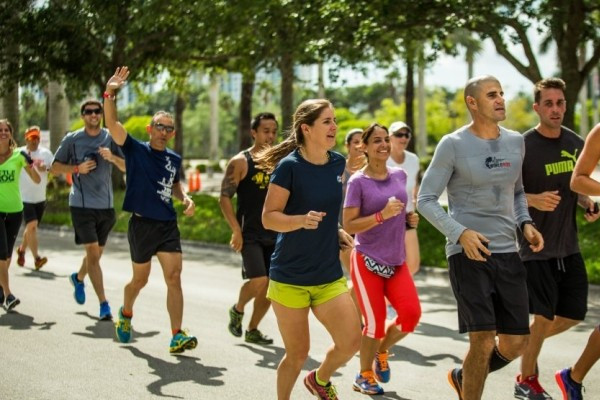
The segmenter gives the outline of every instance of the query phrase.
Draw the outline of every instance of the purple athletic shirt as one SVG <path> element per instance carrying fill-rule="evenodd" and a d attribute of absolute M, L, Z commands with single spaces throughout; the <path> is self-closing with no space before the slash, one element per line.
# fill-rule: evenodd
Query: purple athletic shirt
<path fill-rule="evenodd" d="M 407 200 L 406 186 L 407 175 L 403 169 L 388 167 L 388 177 L 382 180 L 377 180 L 365 175 L 362 170 L 355 173 L 349 180 L 344 204 L 344 208 L 360 207 L 360 216 L 367 216 L 382 210 L 385 206 L 389 198 L 393 196 L 405 204 Z M 405 233 L 406 213 L 404 209 L 400 214 L 395 217 L 386 220 L 382 223 L 366 231 L 356 234 L 355 239 L 355 248 L 362 253 L 372 258 L 380 264 L 394 266 L 403 264 L 405 260 Z"/>

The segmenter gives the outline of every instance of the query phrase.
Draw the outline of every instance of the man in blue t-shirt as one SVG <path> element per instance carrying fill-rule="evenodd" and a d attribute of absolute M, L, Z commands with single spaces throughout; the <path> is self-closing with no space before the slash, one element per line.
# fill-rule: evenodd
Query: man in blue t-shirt
<path fill-rule="evenodd" d="M 180 238 L 172 196 L 183 202 L 185 216 L 193 216 L 196 204 L 184 192 L 180 181 L 179 172 L 181 164 L 181 157 L 167 147 L 167 142 L 175 136 L 175 130 L 172 115 L 164 111 L 157 112 L 146 129 L 149 134 L 149 142 L 142 142 L 128 135 L 121 123 L 117 119 L 115 92 L 124 85 L 129 74 L 128 68 L 124 66 L 116 69 L 115 74 L 108 80 L 104 94 L 105 102 L 105 123 L 115 142 L 120 146 L 125 156 L 127 171 L 127 186 L 123 209 L 132 213 L 128 229 L 128 237 L 133 268 L 132 280 L 124 287 L 124 302 L 119 311 L 116 333 L 119 342 L 128 343 L 131 338 L 131 321 L 135 299 L 147 282 L 150 273 L 152 256 L 156 255 L 161 265 L 167 286 L 167 302 L 173 336 L 169 348 L 170 353 L 178 353 L 196 348 L 197 339 L 181 329 L 183 310 L 183 295 L 181 285 L 182 257 Z"/>
<path fill-rule="evenodd" d="M 83 281 L 86 275 L 89 276 L 100 303 L 100 320 L 112 320 L 112 314 L 105 296 L 100 259 L 109 234 L 116 222 L 113 204 L 112 165 L 116 165 L 121 171 L 125 171 L 125 165 L 122 153 L 110 136 L 107 130 L 101 127 L 102 105 L 98 100 L 91 99 L 84 102 L 81 107 L 81 117 L 84 122 L 84 128 L 66 135 L 63 139 L 55 154 L 51 170 L 53 174 L 72 174 L 73 182 L 69 196 L 69 203 L 72 222 L 75 233 L 75 243 L 85 245 L 85 255 L 80 270 L 71 274 L 69 278 L 74 288 L 74 296 L 77 304 L 84 304 L 86 299 Z"/>

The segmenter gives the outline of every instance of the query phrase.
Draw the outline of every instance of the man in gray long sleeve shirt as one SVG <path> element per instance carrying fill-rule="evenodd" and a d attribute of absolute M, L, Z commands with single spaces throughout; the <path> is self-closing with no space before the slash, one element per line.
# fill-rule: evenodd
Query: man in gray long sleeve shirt
<path fill-rule="evenodd" d="M 531 223 L 521 179 L 521 171 L 524 154 L 524 143 L 521 135 L 497 126 L 506 118 L 502 87 L 492 75 L 470 79 L 465 88 L 464 99 L 474 122 L 446 136 L 438 144 L 431 163 L 424 176 L 418 196 L 418 211 L 447 237 L 446 253 L 448 258 L 450 278 L 458 306 L 459 332 L 469 332 L 470 348 L 461 367 L 451 370 L 448 377 L 460 400 L 480 399 L 487 373 L 503 367 L 521 354 L 526 344 L 529 332 L 527 287 L 525 270 L 517 252 L 516 241 L 516 227 L 520 226 L 533 251 L 543 249 L 543 238 Z M 449 213 L 445 212 L 439 203 L 439 197 L 444 189 L 448 189 Z M 500 338 L 496 347 L 496 334 Z"/>

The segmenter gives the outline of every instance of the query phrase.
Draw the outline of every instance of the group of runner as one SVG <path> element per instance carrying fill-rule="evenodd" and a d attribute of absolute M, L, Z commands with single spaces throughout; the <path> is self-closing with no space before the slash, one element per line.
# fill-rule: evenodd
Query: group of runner
<path fill-rule="evenodd" d="M 230 159 L 221 187 L 220 206 L 232 232 L 230 247 L 242 255 L 242 278 L 247 279 L 229 313 L 228 329 L 235 337 L 242 337 L 245 306 L 254 298 L 253 311 L 243 337 L 247 342 L 266 345 L 274 342 L 257 328 L 271 306 L 286 350 L 277 370 L 277 398 L 288 399 L 310 350 L 308 315 L 311 310 L 334 340 L 320 366 L 303 377 L 306 388 L 319 399 L 338 399 L 331 375 L 360 351 L 360 365 L 352 389 L 370 395 L 384 393 L 380 384 L 390 381 L 388 349 L 415 329 L 422 313 L 413 277 L 420 265 L 415 204 L 420 213 L 445 235 L 451 285 L 457 301 L 459 332 L 468 333 L 470 346 L 461 367 L 450 370 L 447 378 L 461 400 L 480 399 L 487 375 L 522 355 L 521 368 L 513 387 L 516 399 L 550 399 L 539 382 L 538 357 L 545 338 L 561 333 L 585 319 L 587 308 L 587 274 L 577 241 L 576 205 L 586 208 L 585 219 L 591 223 L 600 217 L 597 204 L 587 196 L 600 194 L 600 184 L 590 177 L 600 158 L 600 124 L 590 132 L 585 147 L 582 138 L 561 125 L 566 108 L 563 80 L 548 78 L 534 85 L 534 108 L 540 123 L 523 135 L 500 126 L 506 115 L 502 85 L 491 75 L 471 79 L 464 89 L 464 99 L 473 122 L 442 138 L 418 188 L 419 162 L 415 155 L 405 150 L 413 131 L 400 120 L 387 127 L 376 123 L 346 135 L 347 159 L 331 150 L 336 144 L 337 127 L 334 106 L 324 98 L 304 101 L 294 113 L 293 124 L 285 140 L 274 146 L 279 124 L 272 113 L 259 113 L 250 124 L 254 145 Z M 184 202 L 184 215 L 194 215 L 195 204 L 182 188 L 179 173 L 182 158 L 166 146 L 175 133 L 173 117 L 165 111 L 156 112 L 148 126 L 149 142 L 142 142 L 129 135 L 118 120 L 114 99 L 130 73 L 127 67 L 119 67 L 107 83 L 103 103 L 92 99 L 80 106 L 85 128 L 66 135 L 52 159 L 39 149 L 39 127 L 31 127 L 26 133 L 27 147 L 17 152 L 11 122 L 0 119 L 0 298 L 7 310 L 20 303 L 9 287 L 8 270 L 25 203 L 26 228 L 23 242 L 17 249 L 19 266 L 25 263 L 25 248 L 30 248 L 38 270 L 47 260 L 38 253 L 35 231 L 43 213 L 45 196 L 20 194 L 18 177 L 22 169 L 32 182 L 45 188 L 48 171 L 74 175 L 69 201 L 76 242 L 86 248 L 80 270 L 69 275 L 77 304 L 86 302 L 84 278 L 88 275 L 100 303 L 99 319 L 114 318 L 104 292 L 100 259 L 109 233 L 115 223 L 111 174 L 113 164 L 126 173 L 127 186 L 123 209 L 132 213 L 128 230 L 133 277 L 126 286 L 114 329 L 119 342 L 131 341 L 134 302 L 149 278 L 152 256 L 157 255 L 167 286 L 167 305 L 172 329 L 171 354 L 195 348 L 198 339 L 181 329 L 183 312 L 181 243 L 172 197 Z M 596 327 L 579 361 L 554 375 L 565 399 L 581 399 L 581 381 L 600 355 L 600 331 Z M 444 189 L 448 195 L 448 212 L 438 201 Z M 387 305 L 396 311 L 392 321 L 386 324 Z M 348 274 L 352 282 L 352 297 L 347 281 Z M 99 124 L 103 113 L 106 129 Z M 232 199 L 237 194 L 237 211 Z"/>

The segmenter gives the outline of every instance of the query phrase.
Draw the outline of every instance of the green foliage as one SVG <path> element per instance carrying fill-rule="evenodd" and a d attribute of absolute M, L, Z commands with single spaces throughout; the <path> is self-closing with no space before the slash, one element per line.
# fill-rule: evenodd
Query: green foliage
<path fill-rule="evenodd" d="M 148 141 L 148 133 L 145 128 L 151 123 L 152 119 L 152 115 L 134 115 L 129 118 L 123 125 L 126 131 L 132 136 L 140 140 L 144 141 Z"/>
<path fill-rule="evenodd" d="M 536 125 L 538 121 L 538 117 L 533 110 L 533 102 L 531 98 L 519 93 L 519 95 L 508 102 L 506 106 L 506 120 L 501 124 L 505 127 L 522 133 Z"/>
<path fill-rule="evenodd" d="M 428 221 L 423 216 L 419 220 L 418 230 L 419 242 L 421 257 L 421 264 L 425 266 L 429 266 L 446 268 L 447 266 L 445 251 L 446 238 Z"/>

